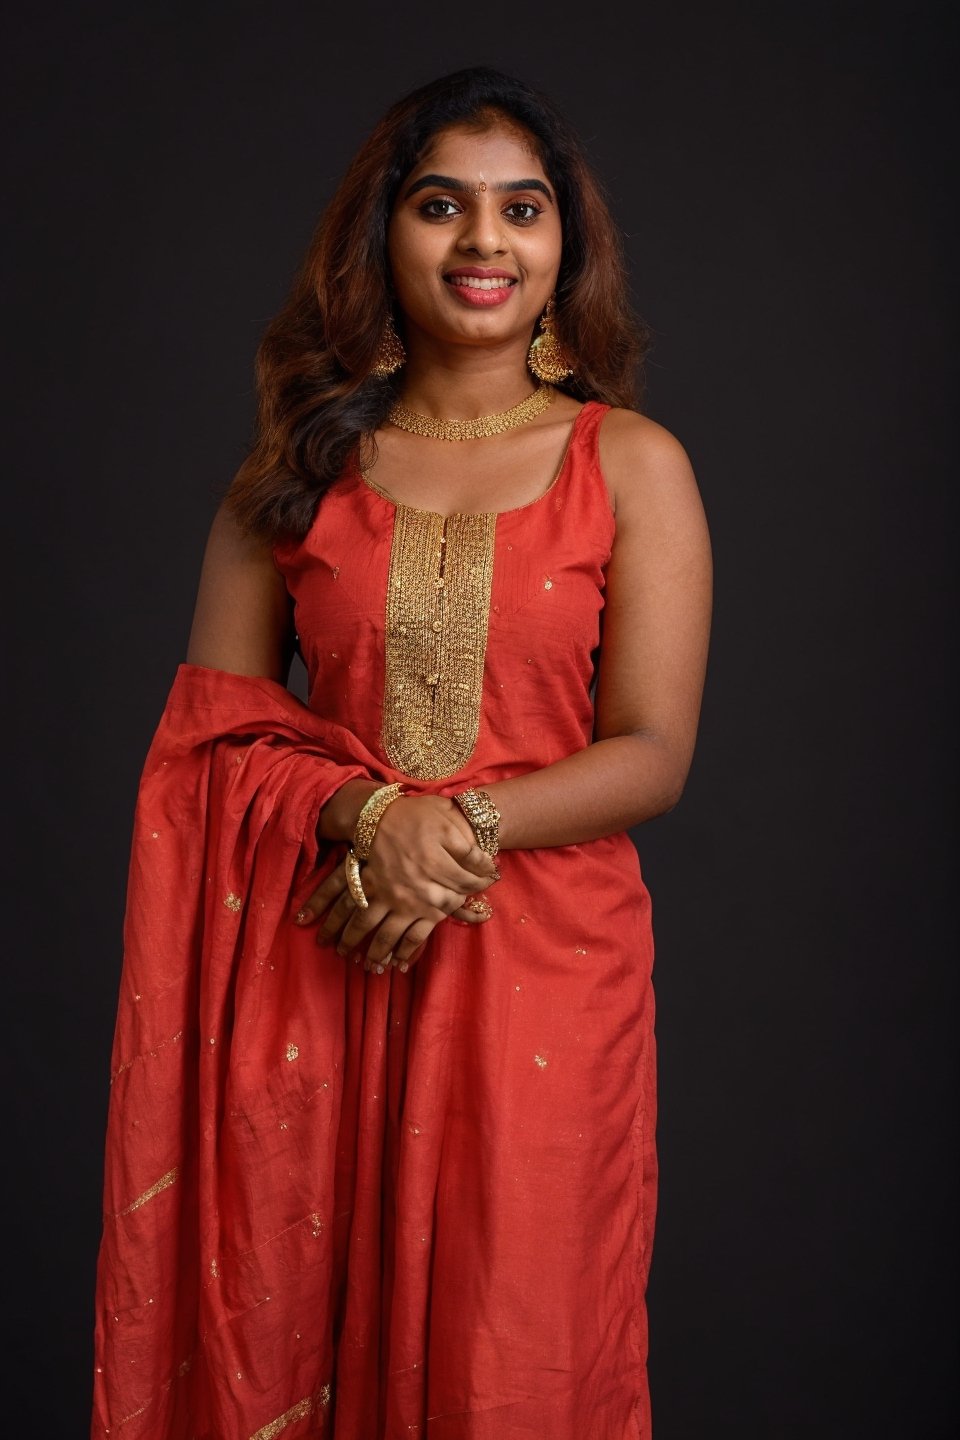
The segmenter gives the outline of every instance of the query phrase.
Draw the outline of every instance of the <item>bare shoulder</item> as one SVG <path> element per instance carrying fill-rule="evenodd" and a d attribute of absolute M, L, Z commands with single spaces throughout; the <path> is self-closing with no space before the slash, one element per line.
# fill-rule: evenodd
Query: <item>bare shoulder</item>
<path fill-rule="evenodd" d="M 208 551 L 222 564 L 233 566 L 272 569 L 276 569 L 272 545 L 243 529 L 228 501 L 224 499 L 220 503 L 211 523 L 208 539 Z"/>
<path fill-rule="evenodd" d="M 614 408 L 604 416 L 599 433 L 600 464 L 618 520 L 629 519 L 635 514 L 662 506 L 700 504 L 699 492 L 689 457 L 681 442 L 666 428 L 648 417 L 631 410 Z"/>

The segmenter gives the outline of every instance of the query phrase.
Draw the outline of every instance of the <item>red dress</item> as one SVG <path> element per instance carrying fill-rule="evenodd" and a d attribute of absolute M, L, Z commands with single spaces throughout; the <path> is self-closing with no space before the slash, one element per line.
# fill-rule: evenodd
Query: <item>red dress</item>
<path fill-rule="evenodd" d="M 289 587 L 310 684 L 308 708 L 274 682 L 181 665 L 143 772 L 132 855 L 106 1155 L 105 1216 L 97 1280 L 95 1435 L 134 1440 L 410 1440 L 650 1440 L 645 1294 L 656 1210 L 656 1097 L 651 902 L 626 833 L 582 844 L 502 853 L 490 922 L 470 927 L 442 922 L 409 973 L 367 974 L 289 919 L 344 849 L 317 846 L 313 831 L 321 804 L 356 774 L 443 794 L 537 770 L 591 743 L 593 679 L 614 521 L 598 459 L 598 431 L 607 406 L 589 402 L 578 414 L 560 473 L 539 501 L 501 514 L 440 516 L 392 502 L 350 466 L 321 502 L 307 537 L 274 550 Z"/>

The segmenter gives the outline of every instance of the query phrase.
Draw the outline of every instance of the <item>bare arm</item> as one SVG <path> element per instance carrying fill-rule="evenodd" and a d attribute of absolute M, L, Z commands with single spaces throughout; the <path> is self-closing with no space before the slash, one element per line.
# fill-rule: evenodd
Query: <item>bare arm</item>
<path fill-rule="evenodd" d="M 712 600 L 712 560 L 707 524 L 692 468 L 680 443 L 658 424 L 626 410 L 609 412 L 601 428 L 601 460 L 616 512 L 616 536 L 608 571 L 596 706 L 595 742 L 586 749 L 538 771 L 486 787 L 501 813 L 501 843 L 506 849 L 579 843 L 625 829 L 671 809 L 680 798 L 693 757 L 706 667 Z"/>
<path fill-rule="evenodd" d="M 285 684 L 295 645 L 291 601 L 269 546 L 244 534 L 225 505 L 221 504 L 212 524 L 205 552 L 186 662 L 242 675 L 263 676 Z"/>

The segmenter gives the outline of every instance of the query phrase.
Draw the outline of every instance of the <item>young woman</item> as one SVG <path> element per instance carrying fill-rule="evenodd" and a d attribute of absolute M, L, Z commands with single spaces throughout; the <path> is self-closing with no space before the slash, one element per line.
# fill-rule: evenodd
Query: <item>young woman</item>
<path fill-rule="evenodd" d="M 395 105 L 360 151 L 325 215 L 286 305 L 261 342 L 257 441 L 212 524 L 191 639 L 143 772 L 134 838 L 107 1144 L 104 1231 L 98 1271 L 95 1436 L 176 1440 L 279 1437 L 614 1440 L 651 1435 L 645 1299 L 657 1197 L 652 907 L 627 830 L 677 804 L 692 760 L 708 651 L 711 550 L 698 490 L 682 445 L 633 408 L 643 332 L 631 318 L 616 230 L 569 126 L 548 102 L 517 80 L 479 68 L 440 79 Z M 294 648 L 307 663 L 308 706 L 284 688 Z"/>

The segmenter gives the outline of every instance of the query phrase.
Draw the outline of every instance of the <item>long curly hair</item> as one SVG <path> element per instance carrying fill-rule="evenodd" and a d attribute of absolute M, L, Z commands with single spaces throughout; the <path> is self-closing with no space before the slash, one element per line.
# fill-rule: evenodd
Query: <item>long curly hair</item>
<path fill-rule="evenodd" d="M 576 398 L 635 408 L 639 401 L 642 362 L 649 334 L 631 310 L 621 240 L 599 184 L 569 123 L 548 99 L 518 79 L 484 66 L 451 73 L 418 89 L 392 106 L 356 155 L 316 229 L 285 304 L 264 333 L 256 355 L 257 413 L 253 445 L 230 485 L 224 501 L 244 530 L 269 542 L 306 535 L 325 490 L 340 476 L 349 457 L 374 435 L 396 397 L 396 384 L 372 374 L 387 316 L 392 306 L 387 247 L 388 222 L 401 184 L 439 132 L 459 124 L 485 129 L 505 119 L 527 133 L 555 190 L 562 226 L 562 254 L 556 290 L 555 332 L 577 369 L 560 387 Z"/>

